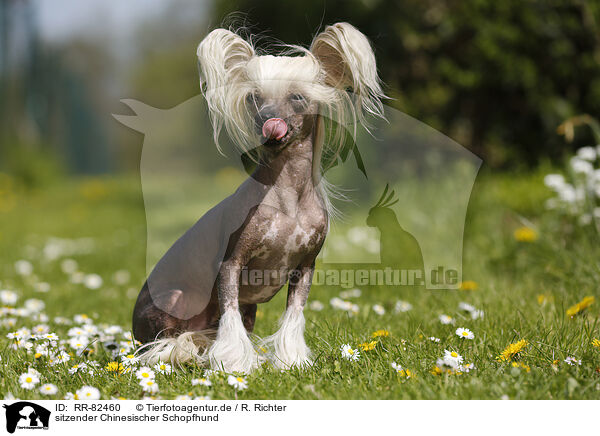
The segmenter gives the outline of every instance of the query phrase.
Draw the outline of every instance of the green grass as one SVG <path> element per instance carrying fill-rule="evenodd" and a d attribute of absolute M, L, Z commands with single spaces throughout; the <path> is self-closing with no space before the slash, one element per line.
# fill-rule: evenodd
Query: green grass
<path fill-rule="evenodd" d="M 599 300 L 582 315 L 568 320 L 565 310 L 588 295 L 598 297 L 600 246 L 596 235 L 544 211 L 543 204 L 548 194 L 542 183 L 543 173 L 494 175 L 484 171 L 478 178 L 471 200 L 465 232 L 463 278 L 477 282 L 476 291 L 419 291 L 379 287 L 363 288 L 362 297 L 352 299 L 361 309 L 356 316 L 332 308 L 328 302 L 344 289 L 324 286 L 314 288 L 309 299 L 325 303 L 322 311 L 305 310 L 307 325 L 306 339 L 315 356 L 315 365 L 310 369 L 281 372 L 266 366 L 248 376 L 248 389 L 238 392 L 237 398 L 268 399 L 500 399 L 600 399 L 600 349 L 592 346 L 592 339 L 600 337 L 598 321 Z M 43 299 L 50 329 L 65 339 L 69 327 L 53 323 L 55 316 L 72 317 L 83 312 L 91 317 L 96 325 L 117 324 L 128 330 L 137 292 L 145 278 L 146 229 L 141 189 L 137 178 L 124 177 L 89 180 L 72 179 L 37 191 L 21 192 L 4 177 L 0 195 L 0 289 L 12 289 L 19 294 L 18 308 L 29 298 Z M 18 376 L 32 366 L 42 374 L 40 382 L 58 385 L 57 399 L 87 384 L 99 388 L 103 398 L 122 397 L 133 399 L 144 396 L 135 378 L 128 374 L 114 375 L 98 369 L 94 375 L 79 373 L 70 376 L 67 369 L 78 361 L 97 360 L 102 367 L 114 358 L 99 345 L 91 355 L 78 356 L 74 353 L 69 362 L 49 367 L 45 357 L 38 358 L 22 349 L 14 351 L 6 334 L 23 326 L 32 327 L 40 321 L 5 313 L 0 318 L 0 350 L 1 360 L 0 398 L 10 394 L 22 399 L 42 397 L 37 389 L 25 390 L 19 386 Z M 192 392 L 193 397 L 207 395 L 214 399 L 236 398 L 236 393 L 223 376 L 214 378 L 212 387 L 192 386 L 190 379 L 201 376 L 203 369 L 190 366 L 156 378 L 162 399 Z M 95 242 L 91 251 L 48 260 L 42 253 L 50 237 L 71 239 L 90 237 Z M 285 290 L 260 308 L 255 333 L 263 337 L 273 332 L 285 305 Z M 455 350 L 477 367 L 468 373 L 436 375 L 429 373 L 446 349 Z M 105 284 L 96 291 L 71 282 L 59 266 L 64 257 L 76 259 L 82 272 L 100 274 Z M 346 342 L 354 346 L 370 340 L 373 330 L 386 329 L 391 335 L 380 340 L 373 351 L 362 352 L 359 362 L 343 360 L 338 347 Z M 529 372 L 496 361 L 496 357 L 508 344 L 525 338 L 529 344 L 518 360 L 531 368 Z M 538 229 L 539 240 L 529 243 L 514 241 L 513 231 L 527 222 Z M 457 307 L 463 301 L 485 311 L 485 318 L 473 321 Z M 15 273 L 14 262 L 28 258 L 34 266 L 34 275 L 23 278 Z M 126 284 L 115 284 L 111 278 L 117 270 L 129 270 L 132 279 Z M 453 331 L 460 326 L 474 331 L 474 340 L 460 339 Z M 415 374 L 408 379 L 397 374 L 389 363 L 396 362 Z M 409 301 L 413 307 L 409 312 L 393 313 L 397 300 Z M 455 317 L 455 325 L 442 325 L 437 318 L 442 313 Z M 49 293 L 35 292 L 37 281 L 51 284 Z M 570 355 L 582 360 L 581 366 L 568 366 L 563 360 Z M 382 304 L 387 311 L 382 317 L 372 311 L 373 304 Z M 539 294 L 546 294 L 547 302 L 538 304 Z M 431 335 L 440 338 L 439 344 L 428 340 Z M 14 326 L 6 325 L 9 318 L 14 318 Z"/>

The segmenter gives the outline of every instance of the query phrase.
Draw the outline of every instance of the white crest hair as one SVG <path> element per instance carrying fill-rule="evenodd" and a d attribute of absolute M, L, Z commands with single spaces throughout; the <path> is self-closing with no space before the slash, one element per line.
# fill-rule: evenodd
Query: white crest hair
<path fill-rule="evenodd" d="M 348 130 L 355 139 L 357 122 L 361 124 L 368 130 L 367 114 L 383 118 L 383 94 L 377 73 L 375 56 L 367 38 L 349 23 L 337 23 L 328 27 L 315 37 L 309 49 L 292 45 L 284 45 L 285 50 L 276 56 L 268 55 L 258 56 L 252 44 L 233 32 L 225 29 L 217 29 L 208 34 L 198 47 L 197 52 L 200 70 L 201 88 L 207 102 L 216 145 L 220 152 L 219 138 L 223 125 L 235 144 L 245 153 L 259 145 L 259 139 L 254 127 L 254 121 L 247 106 L 247 96 L 256 91 L 270 97 L 283 97 L 290 92 L 301 93 L 309 100 L 318 103 L 319 120 L 315 137 L 315 143 L 313 179 L 325 191 L 329 190 L 321 176 L 327 169 L 322 164 L 326 155 L 331 163 L 342 149 Z"/>

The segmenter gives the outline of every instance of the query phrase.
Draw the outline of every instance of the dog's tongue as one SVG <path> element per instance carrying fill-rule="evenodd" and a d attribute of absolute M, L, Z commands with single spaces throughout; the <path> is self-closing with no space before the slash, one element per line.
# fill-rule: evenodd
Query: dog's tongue
<path fill-rule="evenodd" d="M 263 124 L 262 131 L 264 137 L 268 139 L 274 139 L 279 140 L 284 137 L 288 129 L 287 125 L 283 119 L 277 118 L 270 118 Z"/>

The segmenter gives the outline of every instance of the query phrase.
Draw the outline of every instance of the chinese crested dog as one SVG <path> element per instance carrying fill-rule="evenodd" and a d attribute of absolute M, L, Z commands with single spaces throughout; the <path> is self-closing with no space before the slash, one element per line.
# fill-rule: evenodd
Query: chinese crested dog
<path fill-rule="evenodd" d="M 373 51 L 366 37 L 349 23 L 338 23 L 328 27 L 313 39 L 310 49 L 288 45 L 277 56 L 258 54 L 252 44 L 230 30 L 216 29 L 206 36 L 197 49 L 203 95 L 206 100 L 217 146 L 222 126 L 244 155 L 251 156 L 257 165 L 254 172 L 234 193 L 209 211 L 174 244 L 157 264 L 140 293 L 133 314 L 133 332 L 136 339 L 144 343 L 140 357 L 144 362 L 169 361 L 176 363 L 196 362 L 229 372 L 250 372 L 267 359 L 278 368 L 311 365 L 311 353 L 304 339 L 305 322 L 303 312 L 309 292 L 316 258 L 322 247 L 328 230 L 330 205 L 327 185 L 322 175 L 337 158 L 347 137 L 347 130 L 355 133 L 357 124 L 366 125 L 366 115 L 383 116 L 382 93 Z M 287 306 L 277 332 L 267 338 L 251 340 L 258 304 L 268 302 L 287 282 L 288 286 Z M 248 277 L 261 279 L 249 282 Z"/>

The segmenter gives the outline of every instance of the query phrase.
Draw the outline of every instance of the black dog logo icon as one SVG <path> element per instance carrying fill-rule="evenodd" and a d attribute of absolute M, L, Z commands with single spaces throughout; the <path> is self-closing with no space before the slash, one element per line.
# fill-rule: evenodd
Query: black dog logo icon
<path fill-rule="evenodd" d="M 48 429 L 50 416 L 51 412 L 43 407 L 31 402 L 22 401 L 7 405 L 2 405 L 6 410 L 6 428 L 9 433 L 14 433 L 16 428 L 37 429 Z"/>

